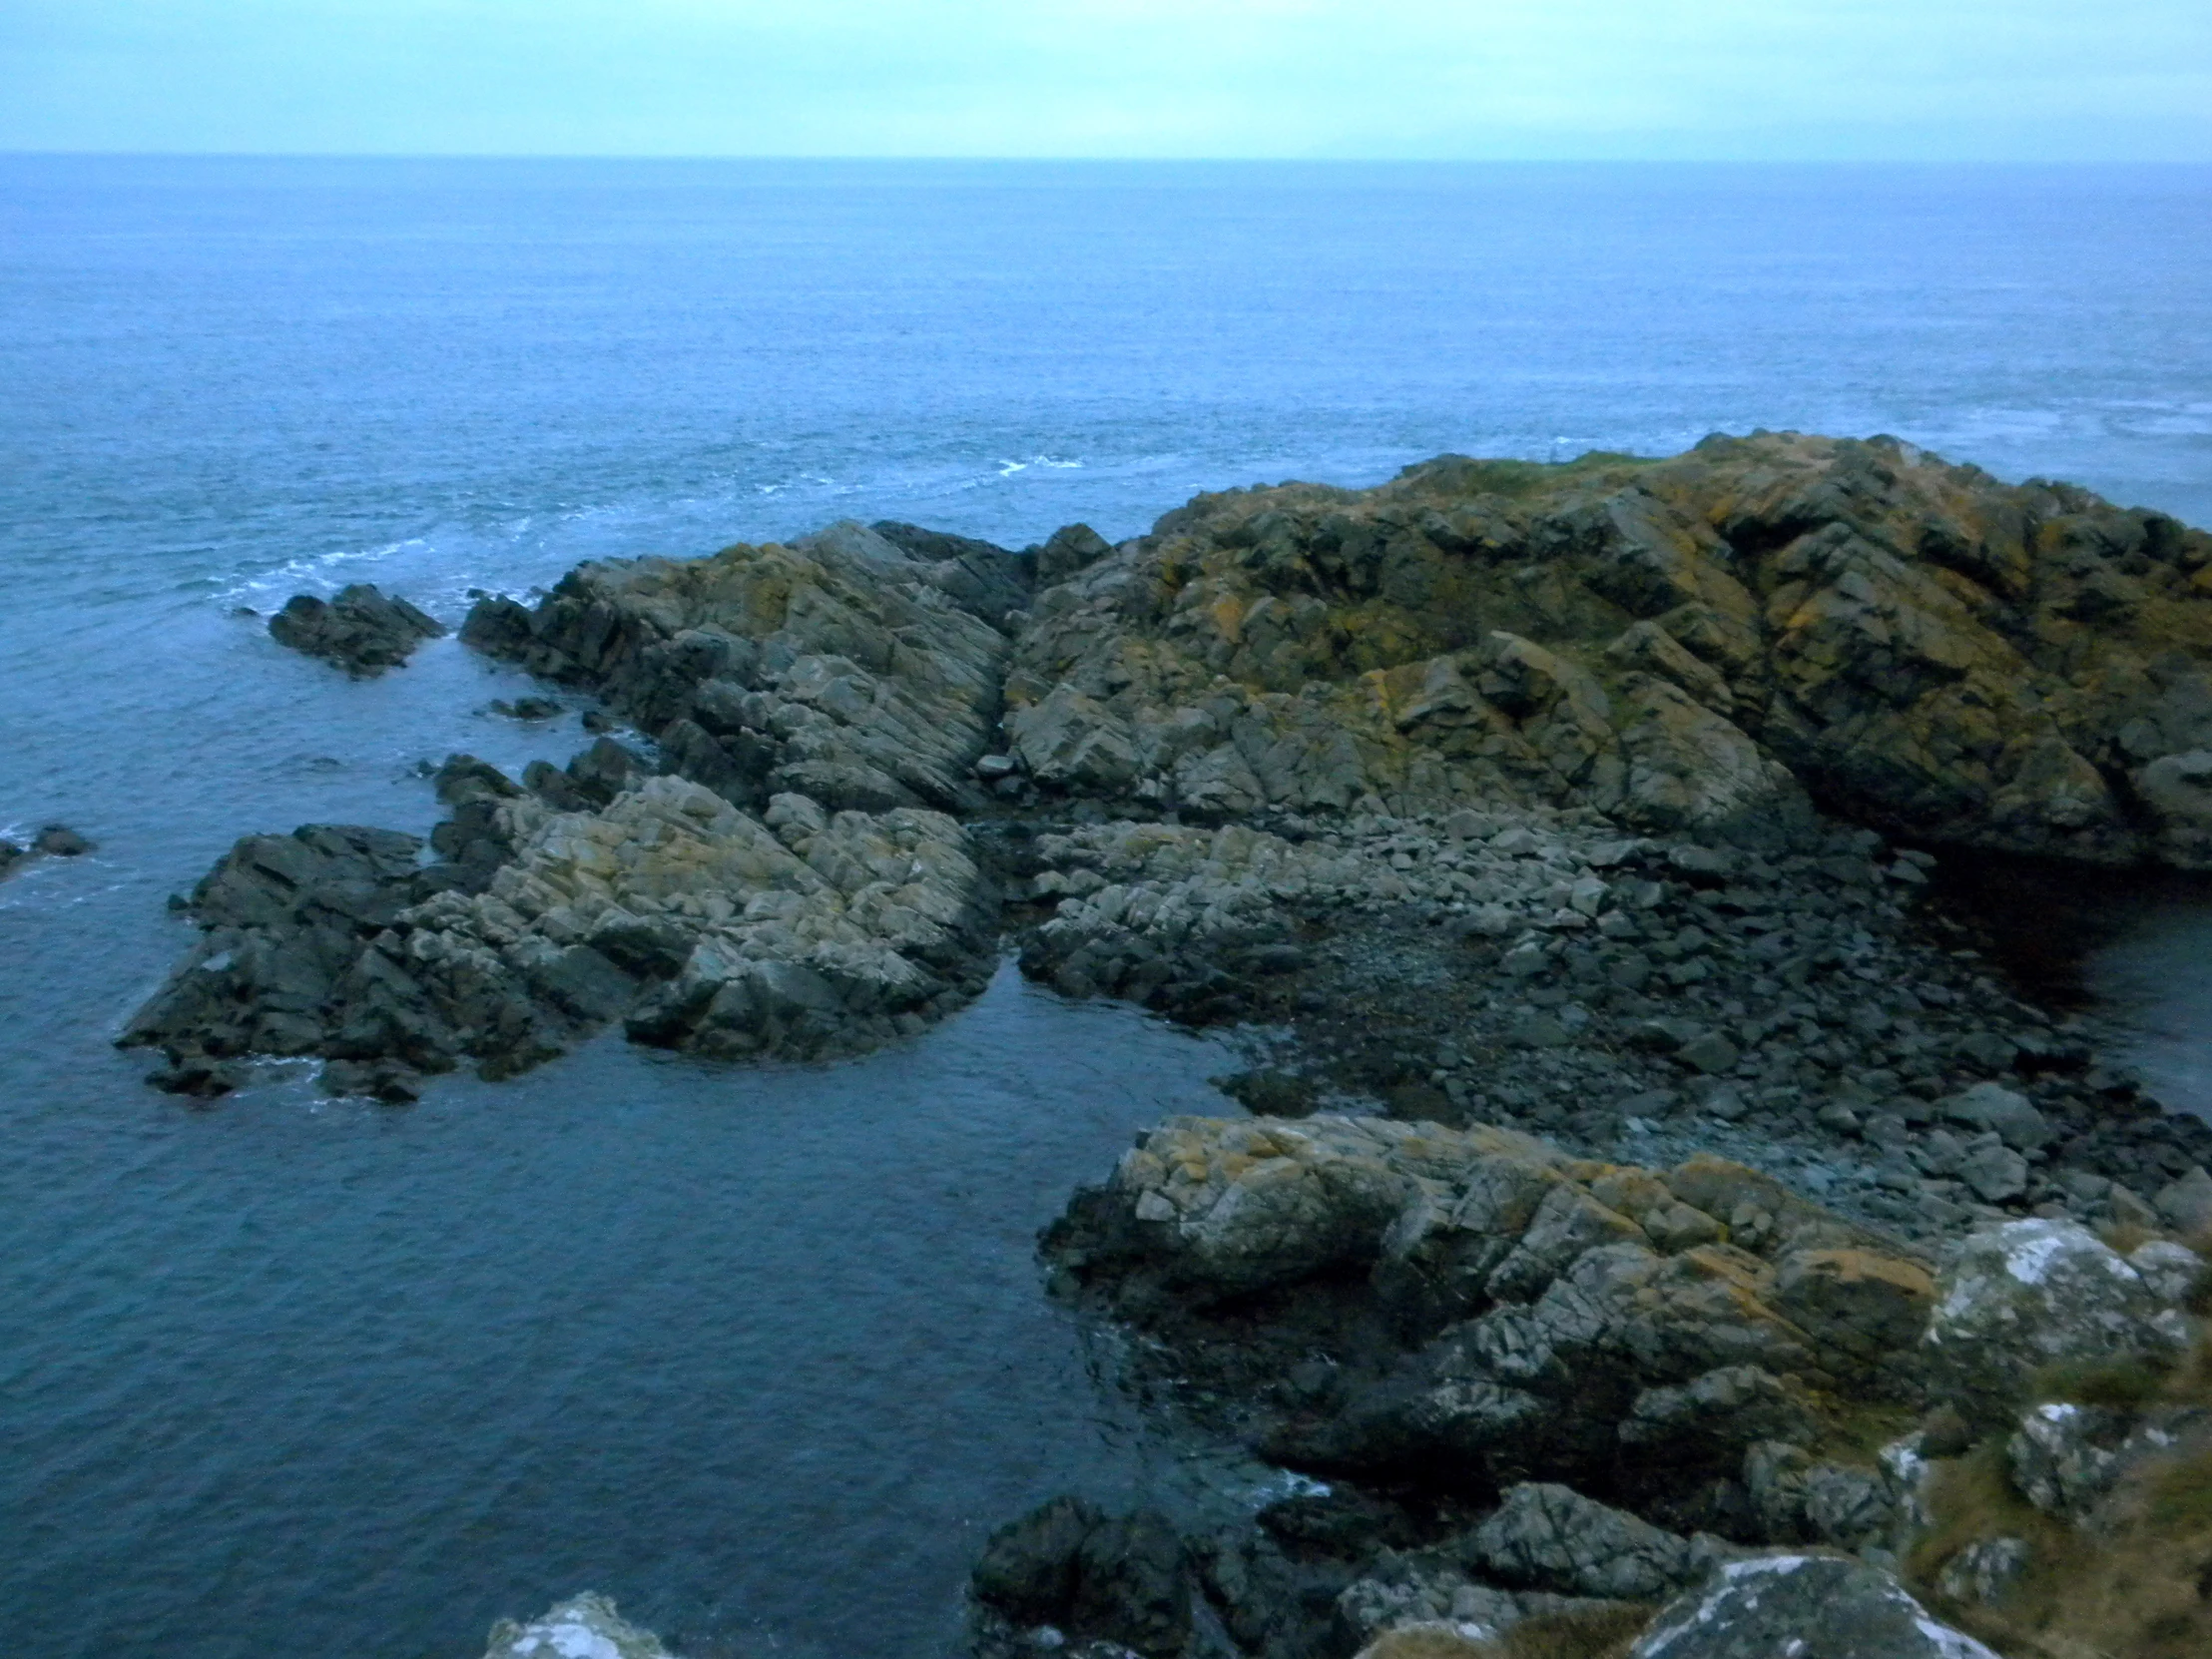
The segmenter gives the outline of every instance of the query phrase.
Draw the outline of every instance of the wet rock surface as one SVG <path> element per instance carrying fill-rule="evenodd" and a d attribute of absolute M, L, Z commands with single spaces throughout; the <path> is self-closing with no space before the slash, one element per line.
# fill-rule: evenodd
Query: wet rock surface
<path fill-rule="evenodd" d="M 424 640 L 444 636 L 445 627 L 401 597 L 384 594 L 373 585 L 355 584 L 346 587 L 328 602 L 310 595 L 295 595 L 269 620 L 269 633 L 279 645 L 329 662 L 356 678 L 369 678 L 403 664 Z"/>
<path fill-rule="evenodd" d="M 74 858 L 96 850 L 96 843 L 75 830 L 58 824 L 44 826 L 25 845 L 0 837 L 0 879 L 5 879 L 36 859 L 47 857 Z"/>

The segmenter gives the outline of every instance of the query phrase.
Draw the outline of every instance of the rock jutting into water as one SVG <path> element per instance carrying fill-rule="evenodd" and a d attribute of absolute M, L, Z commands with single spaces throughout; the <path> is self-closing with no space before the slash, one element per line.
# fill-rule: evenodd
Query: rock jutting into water
<path fill-rule="evenodd" d="M 185 901 L 203 937 L 121 1038 L 164 1050 L 163 1088 L 220 1095 L 254 1054 L 321 1057 L 325 1087 L 401 1102 L 457 1063 L 510 1076 L 617 1022 L 631 1038 L 729 1058 L 849 1054 L 922 1029 L 976 994 L 1005 938 L 1040 981 L 1242 1031 L 1254 1063 L 1224 1085 L 1258 1115 L 1160 1126 L 1045 1236 L 1056 1291 L 1133 1334 L 1126 1365 L 1150 1396 L 1310 1478 L 1310 1488 L 1222 1530 L 1060 1498 L 994 1534 L 972 1585 L 979 1653 L 1199 1659 L 1568 1653 L 1662 1659 L 2059 1651 L 2102 1630 L 2141 1659 L 2212 1634 L 2196 1574 L 2212 1551 L 2212 1371 L 2199 1328 L 2212 1127 L 2167 1112 L 2098 1056 L 2094 1021 L 2034 1006 L 1994 971 L 1974 926 L 1930 897 L 1940 862 L 1999 850 L 2098 863 L 2212 867 L 2212 535 L 2054 483 L 2009 486 L 1898 443 L 1758 433 L 1657 461 L 1596 454 L 1561 466 L 1442 457 L 1368 491 L 1295 484 L 1202 496 L 1118 547 L 1079 524 L 1020 554 L 910 525 L 841 523 L 793 543 L 579 566 L 537 604 L 481 598 L 463 642 L 602 704 L 643 737 L 508 776 L 461 756 L 435 774 L 448 817 L 428 838 L 332 825 L 242 839 Z"/>
<path fill-rule="evenodd" d="M 367 678 L 403 664 L 423 640 L 444 636 L 445 627 L 401 597 L 384 594 L 371 584 L 349 585 L 327 602 L 309 595 L 295 595 L 268 621 L 269 634 L 281 646 L 331 662 L 355 678 Z"/>
<path fill-rule="evenodd" d="M 14 873 L 31 861 L 40 857 L 78 857 L 95 850 L 95 843 L 79 832 L 63 825 L 51 824 L 41 829 L 26 846 L 0 837 L 0 880 Z"/>
<path fill-rule="evenodd" d="M 1143 1137 L 1103 1186 L 1080 1193 L 1043 1242 L 1059 1293 L 1137 1331 L 1124 1363 L 1151 1396 L 1329 1484 L 1263 1507 L 1253 1521 L 1176 1535 L 1153 1517 L 1117 1521 L 1063 1497 L 994 1535 L 972 1580 L 977 1653 L 1023 1659 L 1098 1640 L 1162 1659 L 1208 1656 L 1206 1608 L 1235 1652 L 1267 1659 L 1468 1653 L 1978 1655 L 1989 1650 L 1929 1617 L 1897 1578 L 2008 1652 L 2034 1630 L 2212 1634 L 2191 1568 L 2212 1517 L 2155 1502 L 2212 1472 L 2212 1377 L 2196 1307 L 2203 1262 L 2169 1240 L 2118 1251 L 2072 1222 L 2032 1218 L 1977 1232 L 1933 1256 L 1811 1204 L 1755 1170 L 1703 1155 L 1666 1171 L 1584 1160 L 1512 1131 L 1318 1115 L 1307 1119 L 1177 1119 Z M 2022 1574 L 2041 1571 L 2054 1589 L 2041 1610 L 2011 1594 Z M 2146 1605 L 2114 1613 L 2132 1573 L 2142 1575 Z M 1584 1645 L 1490 1647 L 1515 1632 Z M 1138 1529 L 1148 1576 L 1125 1564 Z M 1134 1618 L 1130 1601 L 1182 1615 Z"/>

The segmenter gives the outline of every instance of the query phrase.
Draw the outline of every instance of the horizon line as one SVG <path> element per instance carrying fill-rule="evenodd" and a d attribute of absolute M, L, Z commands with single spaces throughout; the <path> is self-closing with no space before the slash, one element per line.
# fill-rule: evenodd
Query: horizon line
<path fill-rule="evenodd" d="M 754 163 L 1243 166 L 1648 166 L 1805 167 L 1840 166 L 2009 168 L 2212 168 L 2212 157 L 2093 157 L 1857 155 L 1750 156 L 1729 154 L 1662 156 L 1643 154 L 1450 155 L 1230 155 L 898 153 L 524 151 L 276 150 L 84 148 L 0 146 L 0 159 L 231 161 Z"/>

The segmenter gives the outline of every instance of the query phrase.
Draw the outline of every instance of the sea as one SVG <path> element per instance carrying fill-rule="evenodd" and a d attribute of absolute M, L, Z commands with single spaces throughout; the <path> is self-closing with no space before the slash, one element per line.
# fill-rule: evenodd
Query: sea
<path fill-rule="evenodd" d="M 1668 454 L 1713 431 L 1889 432 L 2011 479 L 2047 474 L 2212 525 L 2212 169 L 264 160 L 0 156 L 0 836 L 65 822 L 98 844 L 0 883 L 0 1629 L 10 1650 L 55 1659 L 470 1659 L 493 1621 L 596 1588 L 687 1655 L 939 1659 L 957 1646 L 962 1577 L 990 1527 L 1056 1491 L 1122 1504 L 1258 1506 L 1289 1478 L 1158 1424 L 1118 1391 L 1113 1334 L 1088 1330 L 1044 1296 L 1033 1235 L 1143 1127 L 1175 1112 L 1234 1111 L 1208 1080 L 1237 1063 L 1231 1044 L 1027 986 L 1009 964 L 971 1009 L 906 1045 L 833 1066 L 721 1066 L 600 1041 L 515 1082 L 443 1079 L 409 1109 L 318 1098 L 309 1066 L 273 1064 L 213 1108 L 154 1092 L 111 1039 L 189 940 L 168 906 L 239 835 L 327 821 L 426 830 L 437 814 L 418 764 L 464 750 L 510 768 L 581 747 L 575 712 L 533 728 L 483 712 L 531 685 L 440 640 L 403 670 L 362 684 L 272 645 L 260 617 L 293 594 L 373 581 L 456 623 L 473 587 L 527 594 L 585 558 L 702 553 L 852 519 L 907 519 L 1018 548 L 1076 520 L 1120 539 L 1201 489 L 1296 478 L 1368 485 L 1438 451 L 1560 459 L 1594 448 Z M 2075 977 L 2174 1105 L 2212 1109 L 2212 905 L 2187 886 L 2115 899 Z"/>

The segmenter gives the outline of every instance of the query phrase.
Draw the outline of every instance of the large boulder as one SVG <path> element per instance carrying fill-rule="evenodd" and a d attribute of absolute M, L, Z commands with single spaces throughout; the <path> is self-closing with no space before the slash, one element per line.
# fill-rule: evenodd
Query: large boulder
<path fill-rule="evenodd" d="M 1060 1279 L 1208 1354 L 1224 1350 L 1284 1405 L 1249 1424 L 1266 1454 L 1299 1465 L 1468 1493 L 1488 1485 L 1544 1494 L 1557 1483 L 1599 1480 L 1650 1496 L 1682 1485 L 1686 1467 L 1725 1482 L 1755 1442 L 1816 1446 L 1832 1436 L 1848 1458 L 1850 1432 L 1831 1435 L 1816 1401 L 1821 1388 L 1873 1399 L 1905 1399 L 1932 1291 L 1928 1271 L 1894 1244 L 1796 1198 L 1751 1170 L 1702 1156 L 1664 1173 L 1578 1160 L 1511 1131 L 1319 1115 L 1305 1120 L 1178 1118 L 1141 1138 L 1104 1187 L 1080 1194 L 1045 1240 Z M 1638 1216 L 1663 1230 L 1694 1199 L 1723 1206 L 1757 1248 L 1715 1241 L 1658 1248 Z M 1813 1502 L 1801 1480 L 1777 1511 L 1781 1542 L 1848 1529 L 1860 1499 Z M 1358 1356 L 1322 1391 L 1263 1381 L 1276 1364 L 1292 1369 L 1316 1346 Z"/>
<path fill-rule="evenodd" d="M 1979 1415 L 2001 1415 L 2022 1394 L 2038 1369 L 2064 1363 L 2170 1362 L 2193 1336 L 2189 1322 L 2162 1296 L 2156 1283 L 2078 1223 L 2036 1217 L 1981 1230 L 1959 1242 L 1943 1266 L 1922 1351 L 1936 1382 Z"/>
<path fill-rule="evenodd" d="M 331 662 L 356 678 L 372 677 L 391 667 L 401 666 L 424 640 L 445 635 L 444 626 L 398 595 L 386 595 L 372 585 L 354 583 L 327 602 L 311 595 L 295 595 L 269 622 L 270 637 L 287 648 Z"/>
<path fill-rule="evenodd" d="M 1785 1554 L 1729 1562 L 1709 1582 L 1667 1606 L 1629 1650 L 1628 1659 L 1998 1659 L 1976 1640 L 1934 1619 L 1888 1572 L 1845 1557 Z"/>

